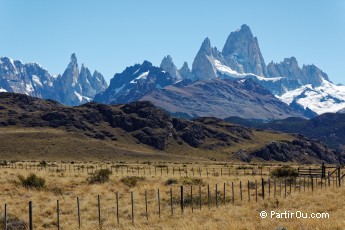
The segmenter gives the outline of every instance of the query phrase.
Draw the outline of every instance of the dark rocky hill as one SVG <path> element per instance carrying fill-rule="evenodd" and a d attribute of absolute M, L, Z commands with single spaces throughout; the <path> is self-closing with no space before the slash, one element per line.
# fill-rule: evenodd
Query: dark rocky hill
<path fill-rule="evenodd" d="M 125 144 L 133 139 L 142 144 L 156 150 L 177 154 L 194 150 L 194 154 L 198 157 L 220 156 L 221 159 L 250 161 L 256 159 L 282 161 L 287 162 L 292 161 L 304 163 L 319 162 L 323 161 L 333 163 L 337 161 L 337 156 L 322 143 L 297 136 L 258 131 L 233 124 L 214 118 L 201 118 L 191 121 L 172 117 L 149 102 L 134 102 L 129 104 L 115 105 L 108 105 L 93 103 L 89 103 L 76 107 L 63 106 L 54 101 L 48 101 L 19 94 L 9 93 L 0 93 L 0 127 L 6 128 L 5 130 L 33 128 L 51 128 L 79 134 L 88 138 L 100 140 L 105 144 L 121 142 Z M 131 150 L 136 150 L 136 146 L 130 146 Z M 9 146 L 15 149 L 17 146 Z"/>

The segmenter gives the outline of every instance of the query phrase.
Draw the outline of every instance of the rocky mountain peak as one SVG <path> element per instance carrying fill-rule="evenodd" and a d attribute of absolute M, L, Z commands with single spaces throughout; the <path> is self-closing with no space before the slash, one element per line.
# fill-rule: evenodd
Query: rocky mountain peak
<path fill-rule="evenodd" d="M 215 52 L 211 45 L 210 39 L 206 38 L 203 42 L 193 62 L 192 69 L 192 73 L 195 79 L 192 80 L 200 80 L 213 79 L 218 77 L 217 72 L 215 67 L 215 63 L 213 55 Z"/>
<path fill-rule="evenodd" d="M 253 35 L 249 26 L 245 24 L 244 23 L 238 31 L 237 29 L 237 32 L 242 34 L 248 37 L 253 37 Z"/>
<path fill-rule="evenodd" d="M 171 56 L 170 55 L 166 55 L 168 56 L 164 57 L 161 63 L 160 68 L 169 73 L 172 78 L 176 81 L 181 80 L 182 78 L 180 74 L 178 69 L 177 68 L 174 64 Z"/>
<path fill-rule="evenodd" d="M 180 75 L 181 75 L 182 79 L 187 79 L 192 80 L 193 78 L 192 72 L 191 71 L 189 67 L 187 62 L 184 62 L 183 66 L 182 67 L 179 71 Z"/>
<path fill-rule="evenodd" d="M 223 48 L 222 53 L 225 59 L 228 63 L 232 63 L 232 69 L 238 69 L 238 65 L 243 67 L 243 71 L 247 73 L 251 73 L 262 76 L 268 76 L 266 65 L 262 56 L 259 46 L 257 38 L 253 36 L 253 35 L 250 29 L 247 25 L 242 25 L 241 29 L 230 33 L 225 44 Z M 237 68 L 235 67 L 237 63 Z"/>
<path fill-rule="evenodd" d="M 72 53 L 70 60 L 71 63 L 77 64 L 77 58 L 75 54 L 76 53 Z"/>
<path fill-rule="evenodd" d="M 207 38 L 209 37 L 205 38 L 203 42 L 199 51 L 199 52 L 203 52 L 207 55 L 211 55 L 212 51 L 211 42 L 209 38 Z"/>

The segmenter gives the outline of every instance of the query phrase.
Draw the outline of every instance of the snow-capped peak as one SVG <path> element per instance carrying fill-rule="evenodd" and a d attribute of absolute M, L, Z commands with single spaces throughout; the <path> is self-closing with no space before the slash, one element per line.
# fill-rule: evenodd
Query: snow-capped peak
<path fill-rule="evenodd" d="M 294 100 L 305 108 L 309 108 L 318 114 L 322 114 L 328 112 L 336 112 L 340 110 L 345 107 L 345 86 L 336 85 L 324 79 L 322 79 L 321 85 L 317 87 L 314 87 L 310 84 L 302 86 L 294 90 L 289 91 L 282 95 L 277 97 L 284 102 L 288 104 L 292 103 Z"/>

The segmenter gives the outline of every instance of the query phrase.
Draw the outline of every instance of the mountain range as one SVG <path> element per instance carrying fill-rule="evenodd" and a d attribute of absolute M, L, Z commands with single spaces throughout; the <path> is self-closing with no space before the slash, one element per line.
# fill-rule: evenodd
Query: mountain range
<path fill-rule="evenodd" d="M 0 59 L 0 92 L 12 92 L 24 94 L 35 97 L 55 100 L 67 105 L 79 105 L 91 101 L 97 93 L 105 90 L 108 86 L 102 74 L 96 71 L 92 75 L 88 68 L 83 65 L 79 68 L 76 56 L 73 52 L 70 62 L 62 75 L 51 75 L 46 69 L 35 63 L 24 64 L 20 61 L 16 61 L 6 57 Z"/>
<path fill-rule="evenodd" d="M 0 149 L 3 159 L 52 159 L 57 160 L 73 158 L 84 159 L 97 158 L 102 160 L 131 158 L 149 160 L 153 159 L 164 161 L 173 159 L 185 162 L 194 161 L 237 161 L 256 162 L 271 161 L 305 163 L 335 163 L 344 156 L 328 148 L 319 141 L 308 139 L 299 135 L 293 135 L 268 131 L 260 131 L 229 123 L 217 118 L 200 118 L 193 120 L 188 120 L 174 117 L 156 107 L 150 102 L 135 102 L 118 105 L 106 105 L 93 102 L 74 107 L 64 106 L 54 101 L 35 98 L 23 94 L 7 93 L 0 93 Z"/>
<path fill-rule="evenodd" d="M 280 63 L 271 62 L 267 65 L 261 52 L 258 40 L 247 25 L 242 25 L 240 29 L 230 33 L 221 51 L 212 46 L 209 38 L 204 39 L 190 69 L 186 61 L 179 70 L 175 65 L 170 55 L 164 57 L 159 67 L 153 65 L 148 61 L 128 67 L 121 73 L 116 73 L 111 80 L 109 87 L 101 74 L 96 71 L 92 74 L 83 64 L 79 70 L 76 55 L 72 54 L 70 63 L 62 75 L 50 75 L 47 70 L 36 64 L 26 64 L 7 58 L 0 58 L 0 91 L 21 93 L 36 97 L 55 100 L 66 105 L 79 105 L 93 100 L 100 103 L 117 104 L 147 100 L 174 115 L 189 118 L 205 116 L 214 116 L 220 118 L 238 116 L 248 119 L 257 119 L 267 121 L 292 117 L 311 118 L 327 112 L 337 112 L 345 107 L 345 86 L 336 85 L 331 82 L 327 74 L 314 65 L 304 65 L 300 67 L 295 57 L 286 58 Z"/>

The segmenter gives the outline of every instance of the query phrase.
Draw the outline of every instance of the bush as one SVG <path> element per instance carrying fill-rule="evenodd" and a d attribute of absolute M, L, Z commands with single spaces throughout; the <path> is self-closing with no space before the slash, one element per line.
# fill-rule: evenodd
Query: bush
<path fill-rule="evenodd" d="M 271 171 L 271 176 L 278 178 L 296 178 L 298 175 L 298 171 L 295 169 L 289 166 L 282 166 L 284 167 L 277 168 Z"/>
<path fill-rule="evenodd" d="M 37 176 L 33 173 L 32 173 L 27 177 L 25 178 L 24 176 L 20 175 L 18 177 L 20 182 L 22 186 L 28 189 L 29 188 L 33 188 L 40 189 L 44 188 L 45 184 L 45 179 Z"/>
<path fill-rule="evenodd" d="M 113 173 L 108 169 L 100 169 L 94 173 L 88 178 L 88 182 L 91 184 L 97 184 L 104 183 L 110 180 L 110 175 Z"/>
<path fill-rule="evenodd" d="M 28 229 L 28 226 L 25 221 L 21 220 L 20 219 L 16 217 L 8 216 L 7 223 L 7 230 L 24 230 Z M 2 220 L 0 223 L 0 229 L 4 229 L 4 224 Z M 2 215 L 0 215 L 0 219 L 3 220 L 4 218 L 4 216 Z"/>
<path fill-rule="evenodd" d="M 200 178 L 185 178 L 182 182 L 183 185 L 204 185 L 204 183 L 202 179 Z"/>
<path fill-rule="evenodd" d="M 120 181 L 124 184 L 129 187 L 135 187 L 139 181 L 144 181 L 145 179 L 144 177 L 132 176 L 127 176 L 123 178 Z"/>
<path fill-rule="evenodd" d="M 168 179 L 165 183 L 166 186 L 174 184 L 177 184 L 179 182 L 175 179 Z"/>

